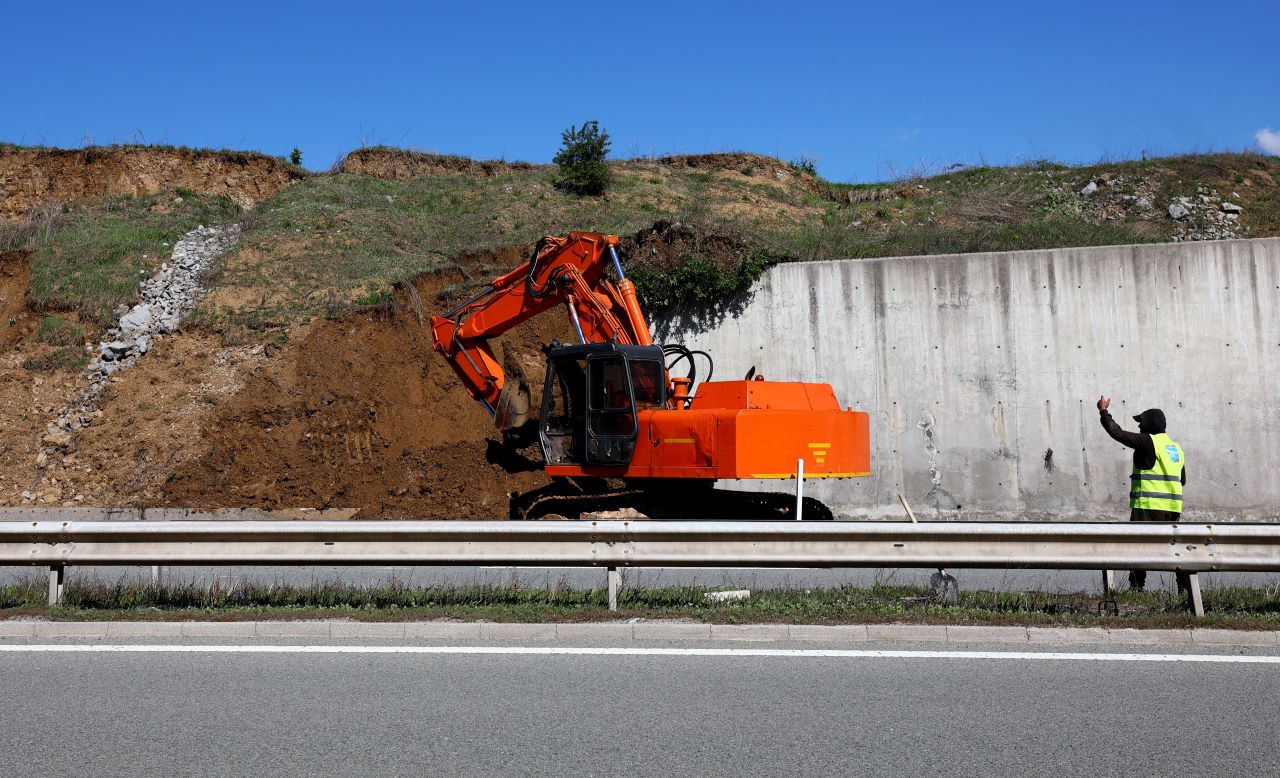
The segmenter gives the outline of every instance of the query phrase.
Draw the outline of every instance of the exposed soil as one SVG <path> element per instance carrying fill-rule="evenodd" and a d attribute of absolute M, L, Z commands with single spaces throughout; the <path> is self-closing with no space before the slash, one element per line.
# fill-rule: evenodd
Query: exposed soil
<path fill-rule="evenodd" d="M 37 444 L 44 425 L 72 392 L 69 376 L 37 376 L 22 366 L 33 351 L 43 350 L 38 344 L 25 344 L 34 332 L 38 318 L 27 308 L 26 301 L 30 278 L 30 256 L 25 252 L 0 252 L 0 503 L 39 483 L 34 477 L 36 469 Z"/>
<path fill-rule="evenodd" d="M 0 353 L 0 505 L 19 504 L 23 490 L 36 496 L 51 484 L 41 483 L 47 474 L 37 466 L 40 439 L 48 423 L 58 418 L 58 412 L 76 393 L 76 376 L 69 371 L 36 373 L 22 367 L 28 354 L 18 349 Z"/>
<path fill-rule="evenodd" d="M 799 171 L 779 159 L 743 152 L 691 155 L 678 155 L 659 158 L 655 161 L 661 165 L 677 168 L 685 168 L 727 172 L 750 178 L 759 178 L 797 186 L 823 196 L 827 196 L 827 186 L 815 177 Z"/>
<path fill-rule="evenodd" d="M 275 194 L 282 187 L 305 175 L 302 171 L 270 156 L 248 152 L 197 150 L 182 148 L 116 146 L 74 150 L 35 148 L 0 148 L 0 218 L 19 219 L 36 206 L 49 201 L 67 202 L 105 195 L 142 195 L 183 188 L 206 194 L 226 195 L 244 207 L 249 207 Z"/>
<path fill-rule="evenodd" d="M 479 161 L 463 157 L 433 154 L 408 150 L 383 147 L 370 147 L 350 152 L 341 162 L 338 172 L 397 180 L 402 180 L 433 175 L 465 173 L 484 177 L 532 170 L 538 167 L 525 162 Z"/>
<path fill-rule="evenodd" d="M 12 378 L 25 381 L 32 398 L 23 409 L 31 418 L 23 424 L 8 418 L 0 422 L 12 449 L 20 455 L 3 466 L 18 491 L 29 490 L 39 505 L 155 506 L 165 481 L 203 449 L 193 442 L 208 438 L 202 423 L 211 411 L 236 393 L 267 358 L 264 348 L 219 348 L 217 338 L 199 333 L 185 333 L 162 339 L 135 367 L 117 374 L 100 401 L 101 412 L 90 427 L 77 431 L 67 452 L 48 456 L 44 467 L 37 466 L 38 443 L 47 423 L 85 387 L 82 377 L 67 370 L 52 373 L 12 372 Z M 7 494 L 16 505 L 15 494 Z"/>
<path fill-rule="evenodd" d="M 284 353 L 248 379 L 242 391 L 213 412 L 202 425 L 198 456 L 178 467 L 163 489 L 162 504 L 208 508 L 222 506 L 360 508 L 359 518 L 507 518 L 510 492 L 531 490 L 547 482 L 536 448 L 498 464 L 494 451 L 499 438 L 486 411 L 465 393 L 449 366 L 432 350 L 428 319 L 419 320 L 412 296 L 404 289 L 394 310 L 317 322 Z M 561 314 L 538 317 L 493 341 L 500 358 L 508 348 L 521 363 L 537 396 L 543 369 L 542 345 L 554 339 L 567 340 L 568 322 Z M 436 309 L 437 291 L 453 279 L 425 276 L 414 285 L 427 317 Z"/>
<path fill-rule="evenodd" d="M 0 252 L 0 351 L 6 351 L 31 332 L 35 325 L 36 319 L 28 313 L 25 297 L 30 287 L 30 256 L 28 252 L 12 251 L 14 252 Z"/>

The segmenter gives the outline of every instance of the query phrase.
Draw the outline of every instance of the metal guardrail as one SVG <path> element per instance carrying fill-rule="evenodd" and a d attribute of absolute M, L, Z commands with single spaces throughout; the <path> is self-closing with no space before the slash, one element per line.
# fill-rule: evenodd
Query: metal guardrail
<path fill-rule="evenodd" d="M 1144 569 L 1188 572 L 1223 571 L 1280 572 L 1280 524 L 1027 523 L 757 522 L 630 521 L 532 522 L 474 521 L 80 521 L 0 522 L 0 565 L 49 566 L 52 602 L 61 591 L 63 568 L 78 565 L 412 565 L 584 566 L 609 569 L 612 592 L 618 567 L 890 567 L 1090 569 Z"/>
<path fill-rule="evenodd" d="M 1056 569 L 1136 568 L 1185 571 L 1280 571 L 1280 524 L 996 523 L 594 521 L 511 522 L 497 521 L 300 521 L 62 522 L 0 522 L 0 565 L 361 565 L 365 564 L 452 565 L 731 567 L 1014 567 Z"/>

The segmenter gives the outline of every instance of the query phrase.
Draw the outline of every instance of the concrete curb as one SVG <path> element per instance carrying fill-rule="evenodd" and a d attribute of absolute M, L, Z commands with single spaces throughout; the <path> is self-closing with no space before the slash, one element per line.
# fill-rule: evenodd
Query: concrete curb
<path fill-rule="evenodd" d="M 889 642 L 965 645 L 980 644 L 1042 645 L 1180 645 L 1280 647 L 1280 632 L 1213 629 L 1150 629 L 1063 628 L 873 624 L 869 625 L 787 625 L 773 624 L 727 625 L 661 621 L 581 623 L 407 622 L 300 621 L 290 622 L 63 622 L 36 620 L 0 620 L 0 638 L 80 638 L 89 639 L 198 637 L 203 638 L 442 639 L 534 640 L 771 641 L 800 641 L 858 643 Z"/>

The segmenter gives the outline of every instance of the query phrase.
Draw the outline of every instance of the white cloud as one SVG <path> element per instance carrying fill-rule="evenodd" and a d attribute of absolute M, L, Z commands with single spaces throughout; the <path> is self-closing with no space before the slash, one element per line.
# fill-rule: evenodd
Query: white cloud
<path fill-rule="evenodd" d="M 1280 155 L 1280 132 L 1272 131 L 1269 127 L 1256 132 L 1254 136 L 1258 146 L 1262 150 L 1267 153 L 1275 155 Z"/>

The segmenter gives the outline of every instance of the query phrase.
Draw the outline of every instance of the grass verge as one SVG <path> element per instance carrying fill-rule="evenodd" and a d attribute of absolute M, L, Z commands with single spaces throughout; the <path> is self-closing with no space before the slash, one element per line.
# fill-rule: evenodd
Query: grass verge
<path fill-rule="evenodd" d="M 515 579 L 506 585 L 414 587 L 397 581 L 375 586 L 355 586 L 335 579 L 304 586 L 250 583 L 209 586 L 180 582 L 157 587 L 142 581 L 69 581 L 64 605 L 53 609 L 45 604 L 47 582 L 34 578 L 0 588 L 0 618 L 41 617 L 58 620 L 239 620 L 351 619 L 367 621 L 411 621 L 437 619 L 485 620 L 503 622 L 585 622 L 624 619 L 687 619 L 707 623 L 779 623 L 792 624 L 901 623 L 1159 628 L 1211 627 L 1272 630 L 1280 628 L 1280 592 L 1272 589 L 1216 588 L 1205 592 L 1206 618 L 1195 619 L 1179 597 L 1165 593 L 1117 592 L 1113 608 L 1098 595 L 1001 591 L 962 592 L 956 605 L 940 605 L 926 587 L 880 585 L 864 588 L 753 591 L 748 599 L 726 602 L 710 602 L 703 587 L 623 589 L 618 613 L 608 611 L 605 589 L 575 590 L 563 584 L 545 588 L 523 588 Z"/>

